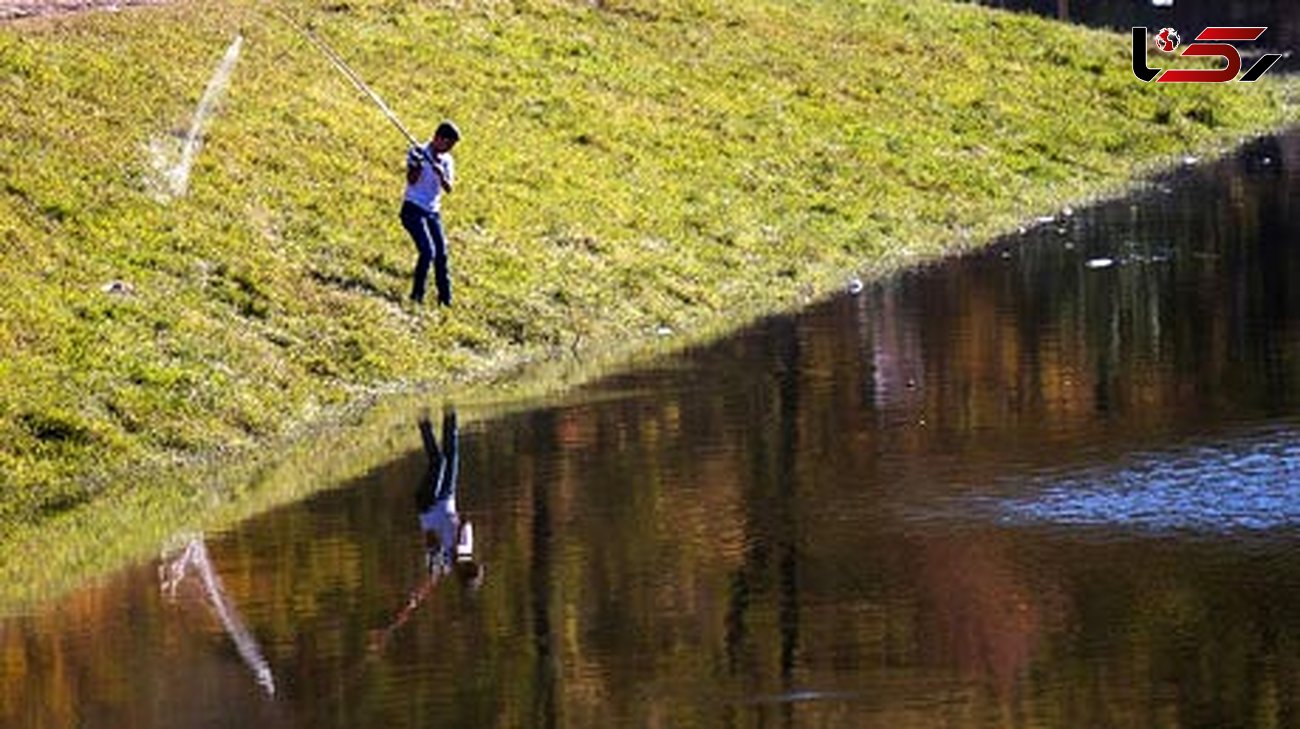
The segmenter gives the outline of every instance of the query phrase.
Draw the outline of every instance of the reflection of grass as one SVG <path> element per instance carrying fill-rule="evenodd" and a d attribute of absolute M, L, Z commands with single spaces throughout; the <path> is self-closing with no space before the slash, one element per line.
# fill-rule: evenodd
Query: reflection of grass
<path fill-rule="evenodd" d="M 1208 148 L 1284 121 L 1278 84 L 1143 86 L 1129 72 L 1128 37 L 1060 27 L 1048 21 L 935 2 L 607 2 L 468 3 L 464 10 L 360 0 L 311 8 L 319 30 L 413 123 L 425 130 L 444 114 L 456 117 L 468 136 L 457 152 L 462 184 L 447 206 L 459 303 L 452 313 L 411 317 L 400 308 L 413 250 L 394 219 L 403 149 L 382 118 L 289 29 L 242 2 L 198 3 L 0 28 L 0 253 L 0 517 L 11 553 L 36 527 L 86 518 L 84 503 L 135 505 L 119 509 L 142 534 L 140 514 L 198 513 L 186 490 L 125 475 L 238 456 L 332 418 L 369 394 L 419 382 L 439 388 L 590 347 L 627 352 L 650 342 L 660 324 L 692 334 L 795 303 L 839 284 L 851 269 L 878 271 L 979 240 L 1061 203 L 1112 190 L 1169 155 Z M 248 42 L 195 165 L 188 196 L 162 205 L 152 195 L 150 143 L 186 126 L 213 66 L 241 28 Z M 129 294 L 104 293 L 113 279 L 130 283 Z"/>

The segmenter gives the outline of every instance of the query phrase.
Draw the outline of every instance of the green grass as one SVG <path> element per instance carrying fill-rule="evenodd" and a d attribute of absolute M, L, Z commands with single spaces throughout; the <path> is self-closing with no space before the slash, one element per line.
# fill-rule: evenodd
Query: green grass
<path fill-rule="evenodd" d="M 314 25 L 423 136 L 445 115 L 456 119 L 466 136 L 456 153 L 461 184 L 445 205 L 458 303 L 453 311 L 415 316 L 403 306 L 414 249 L 395 219 L 402 179 L 403 141 L 319 54 L 259 3 L 230 0 L 0 26 L 0 555 L 12 571 L 33 549 L 99 553 L 95 569 L 139 547 L 102 550 L 104 526 L 89 517 L 111 505 L 115 544 L 143 544 L 166 523 L 248 502 L 247 488 L 206 489 L 210 464 L 256 464 L 255 455 L 299 441 L 381 394 L 421 387 L 439 394 L 579 353 L 628 354 L 653 345 L 662 325 L 688 340 L 824 294 L 858 271 L 876 273 L 974 245 L 1063 204 L 1110 194 L 1183 153 L 1212 154 L 1242 137 L 1294 121 L 1290 83 L 1269 77 L 1255 85 L 1143 85 L 1131 74 L 1128 37 L 957 4 L 884 0 L 408 3 L 380 0 L 298 4 L 291 12 Z M 182 132 L 224 50 L 241 30 L 247 42 L 182 199 L 159 201 L 148 147 Z M 130 284 L 127 295 L 103 292 L 112 280 Z M 302 485 L 267 488 L 285 497 Z"/>

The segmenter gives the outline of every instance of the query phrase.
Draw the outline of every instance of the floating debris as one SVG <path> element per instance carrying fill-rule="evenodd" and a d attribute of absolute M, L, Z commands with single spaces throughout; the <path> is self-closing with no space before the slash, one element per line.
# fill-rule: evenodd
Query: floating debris
<path fill-rule="evenodd" d="M 1090 259 L 1085 264 L 1086 267 L 1090 269 L 1102 269 L 1112 267 L 1117 262 L 1111 258 L 1100 257 L 1098 258 Z"/>
<path fill-rule="evenodd" d="M 855 296 L 861 293 L 864 289 L 864 285 L 860 278 L 854 277 L 848 282 L 847 289 L 850 294 Z"/>
<path fill-rule="evenodd" d="M 673 329 L 665 325 L 660 325 L 656 330 L 656 335 L 660 337 L 666 337 L 670 336 L 674 333 Z"/>
<path fill-rule="evenodd" d="M 1200 162 L 1200 158 L 1196 156 L 1192 155 L 1185 155 L 1182 160 L 1183 165 L 1188 166 L 1194 166 Z"/>

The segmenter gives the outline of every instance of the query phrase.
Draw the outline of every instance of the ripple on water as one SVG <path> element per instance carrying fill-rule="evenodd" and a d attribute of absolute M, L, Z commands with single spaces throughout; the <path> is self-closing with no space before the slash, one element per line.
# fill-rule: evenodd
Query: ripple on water
<path fill-rule="evenodd" d="M 1035 524 L 1109 527 L 1148 532 L 1193 532 L 1209 534 L 1228 534 L 1300 528 L 1300 432 L 1288 429 L 1270 431 L 1224 442 L 1136 454 L 1122 464 L 1099 466 L 1036 478 L 1028 485 L 1035 495 L 1006 498 L 993 503 L 1000 521 L 1005 524 Z"/>

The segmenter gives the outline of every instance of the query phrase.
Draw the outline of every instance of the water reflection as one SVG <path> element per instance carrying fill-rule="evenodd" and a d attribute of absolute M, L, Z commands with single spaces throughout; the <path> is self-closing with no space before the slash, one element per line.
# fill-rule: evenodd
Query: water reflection
<path fill-rule="evenodd" d="M 442 424 L 442 443 L 440 447 L 427 414 L 421 418 L 418 425 L 428 463 L 427 472 L 417 485 L 415 496 L 418 513 L 418 521 L 424 542 L 426 575 L 422 577 L 392 621 L 373 638 L 372 649 L 381 650 L 402 626 L 406 624 L 429 596 L 442 578 L 452 573 L 467 589 L 476 590 L 481 587 L 485 573 L 485 567 L 475 560 L 472 522 L 461 517 L 456 504 L 459 469 L 458 429 L 455 408 L 449 408 L 444 414 Z"/>
<path fill-rule="evenodd" d="M 236 648 L 238 654 L 248 668 L 258 686 L 269 696 L 276 695 L 274 676 L 259 644 L 225 590 L 220 578 L 212 566 L 203 535 L 196 535 L 184 539 L 184 546 L 169 556 L 165 555 L 160 570 L 161 592 L 168 601 L 174 604 L 182 603 L 181 592 L 186 586 L 195 585 L 212 616 L 216 617 Z"/>
<path fill-rule="evenodd" d="M 425 538 L 427 567 L 432 581 L 454 572 L 461 581 L 477 589 L 481 584 L 484 569 L 474 559 L 474 549 L 472 524 L 457 512 L 456 497 L 459 469 L 458 432 L 455 409 L 450 409 L 443 415 L 442 430 L 442 448 L 438 444 L 428 417 L 420 419 L 419 426 L 422 441 L 429 460 L 429 472 L 424 483 L 417 488 L 416 500 L 419 511 L 419 524 Z"/>
<path fill-rule="evenodd" d="M 1300 140 L 1262 140 L 1222 165 L 1189 164 L 1131 198 L 1051 218 L 976 255 L 908 273 L 791 317 L 774 317 L 736 336 L 522 414 L 426 423 L 403 431 L 411 452 L 359 480 L 204 541 L 213 573 L 275 674 L 275 701 L 267 701 L 219 618 L 205 627 L 159 600 L 156 567 L 141 568 L 81 592 L 40 614 L 0 624 L 0 726 L 103 726 L 512 726 L 1216 727 L 1293 725 L 1300 716 L 1300 527 L 1291 516 L 1300 400 L 1300 287 L 1296 185 Z M 493 572 L 478 588 L 428 566 L 455 564 L 458 533 L 426 538 L 421 516 L 451 492 L 435 514 L 474 525 L 473 559 Z M 1241 514 L 1277 520 L 1245 539 L 1232 525 Z M 1151 528 L 1154 502 L 1174 527 Z M 1193 536 L 1183 524 L 1211 523 Z"/>

